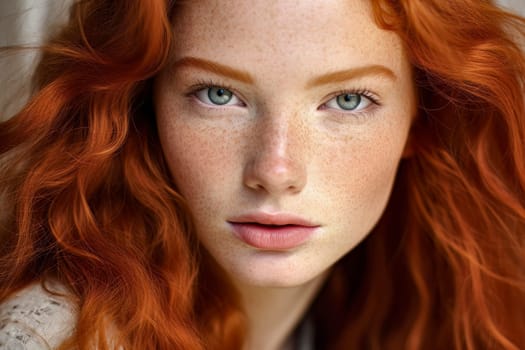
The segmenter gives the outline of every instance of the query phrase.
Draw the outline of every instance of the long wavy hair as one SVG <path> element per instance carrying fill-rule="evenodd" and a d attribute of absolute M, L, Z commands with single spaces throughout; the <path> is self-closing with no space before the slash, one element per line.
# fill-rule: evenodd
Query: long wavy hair
<path fill-rule="evenodd" d="M 70 22 L 42 48 L 43 55 L 34 76 L 34 93 L 24 109 L 0 125 L 0 192 L 3 204 L 0 227 L 0 302 L 32 282 L 56 279 L 71 289 L 70 297 L 79 307 L 75 333 L 61 348 L 106 349 L 119 345 L 127 349 L 241 349 L 246 331 L 246 322 L 238 295 L 223 271 L 209 258 L 194 239 L 191 216 L 170 178 L 157 137 L 151 98 L 152 80 L 168 61 L 174 40 L 170 23 L 178 4 L 168 0 L 81 0 L 72 7 Z M 374 17 L 379 27 L 396 32 L 402 38 L 413 67 L 419 98 L 419 112 L 411 132 L 412 156 L 402 160 L 390 201 L 380 222 L 366 240 L 337 263 L 309 312 L 315 324 L 315 337 L 318 349 L 523 349 L 525 345 L 525 88 L 525 57 L 521 44 L 525 38 L 525 19 L 503 11 L 487 0 L 372 0 Z"/>

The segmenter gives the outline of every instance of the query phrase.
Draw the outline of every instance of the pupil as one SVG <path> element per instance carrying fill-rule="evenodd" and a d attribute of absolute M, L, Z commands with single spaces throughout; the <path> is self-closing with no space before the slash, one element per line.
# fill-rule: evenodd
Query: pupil
<path fill-rule="evenodd" d="M 220 97 L 222 97 L 225 93 L 224 89 L 218 89 L 217 91 L 217 95 Z"/>

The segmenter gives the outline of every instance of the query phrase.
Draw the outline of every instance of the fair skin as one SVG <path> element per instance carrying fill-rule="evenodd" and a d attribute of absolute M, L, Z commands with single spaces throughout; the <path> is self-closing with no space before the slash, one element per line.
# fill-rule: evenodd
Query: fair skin
<path fill-rule="evenodd" d="M 365 0 L 314 0 L 228 1 L 201 0 L 189 2 L 181 8 L 174 20 L 175 46 L 173 62 L 156 80 L 155 99 L 159 135 L 166 159 L 178 189 L 186 199 L 194 217 L 199 240 L 215 260 L 229 275 L 241 293 L 250 325 L 246 349 L 282 349 L 291 344 L 289 337 L 318 291 L 334 263 L 351 250 L 369 233 L 379 219 L 389 198 L 399 161 L 407 151 L 407 138 L 416 106 L 411 70 L 400 40 L 395 34 L 378 29 Z M 284 225 L 288 221 L 308 234 L 298 239 L 284 240 L 286 228 L 267 225 L 277 217 L 284 218 L 277 224 Z M 250 217 L 247 232 L 259 232 L 254 240 L 239 235 L 235 228 L 239 217 Z M 308 223 L 305 230 L 289 217 L 300 218 Z"/>

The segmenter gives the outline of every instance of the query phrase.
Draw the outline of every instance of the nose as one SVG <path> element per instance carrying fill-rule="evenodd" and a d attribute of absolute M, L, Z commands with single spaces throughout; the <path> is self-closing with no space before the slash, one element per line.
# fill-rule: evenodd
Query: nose
<path fill-rule="evenodd" d="M 308 146 L 304 128 L 297 122 L 297 118 L 275 117 L 271 118 L 261 118 L 255 128 L 248 157 L 244 169 L 243 177 L 244 185 L 250 189 L 276 196 L 290 194 L 296 194 L 302 191 L 307 181 L 306 165 L 304 161 Z"/>

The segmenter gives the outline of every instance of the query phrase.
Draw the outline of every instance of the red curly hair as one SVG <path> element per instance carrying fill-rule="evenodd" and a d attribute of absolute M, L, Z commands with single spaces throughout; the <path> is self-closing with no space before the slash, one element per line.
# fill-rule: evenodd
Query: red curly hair
<path fill-rule="evenodd" d="M 29 103 L 15 116 L 0 124 L 0 194 L 9 206 L 0 221 L 0 303 L 32 282 L 53 278 L 70 287 L 79 311 L 75 333 L 61 348 L 106 349 L 118 344 L 127 349 L 241 349 L 247 326 L 237 293 L 219 267 L 214 265 L 195 241 L 190 213 L 171 182 L 157 137 L 151 97 L 153 77 L 168 63 L 173 40 L 170 20 L 177 8 L 173 0 L 82 0 L 73 6 L 69 24 L 43 48 L 43 56 L 35 73 L 35 92 Z M 525 19 L 502 11 L 489 0 L 372 0 L 374 15 L 379 27 L 395 31 L 402 38 L 414 70 L 419 99 L 419 113 L 411 131 L 412 156 L 402 160 L 390 202 L 380 222 L 366 240 L 337 264 L 312 307 L 318 349 L 525 349 L 525 103 L 525 56 L 519 42 L 525 39 Z"/>

